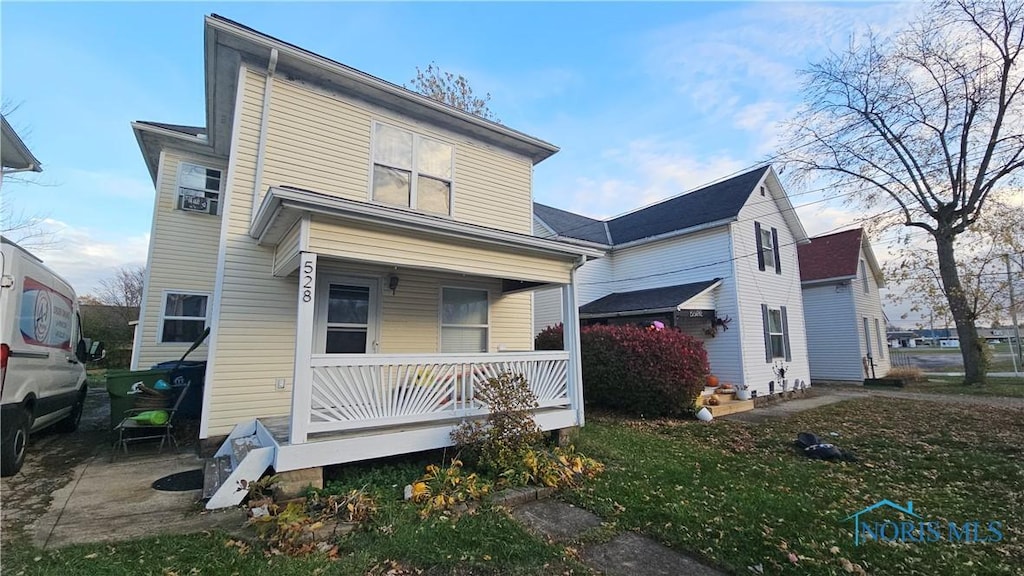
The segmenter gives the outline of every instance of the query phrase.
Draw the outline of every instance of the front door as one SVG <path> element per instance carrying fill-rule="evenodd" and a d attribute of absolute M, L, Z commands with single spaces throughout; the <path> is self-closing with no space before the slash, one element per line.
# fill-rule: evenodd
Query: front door
<path fill-rule="evenodd" d="M 323 276 L 318 287 L 316 314 L 316 337 L 314 343 L 314 353 L 339 354 L 356 354 L 373 353 L 378 350 L 379 284 L 378 279 Z"/>

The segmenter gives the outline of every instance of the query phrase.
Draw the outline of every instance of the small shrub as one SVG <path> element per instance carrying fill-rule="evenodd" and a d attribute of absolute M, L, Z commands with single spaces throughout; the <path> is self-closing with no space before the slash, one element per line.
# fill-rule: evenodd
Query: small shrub
<path fill-rule="evenodd" d="M 491 484 L 482 480 L 474 473 L 463 475 L 463 463 L 455 457 L 447 466 L 428 465 L 424 476 L 412 484 L 412 501 L 424 505 L 419 514 L 425 518 L 435 511 L 448 512 L 458 504 L 466 502 L 479 500 L 491 491 Z"/>
<path fill-rule="evenodd" d="M 573 447 L 564 448 L 556 447 L 551 451 L 535 448 L 524 453 L 522 464 L 519 468 L 506 472 L 504 479 L 513 485 L 534 484 L 557 488 L 577 486 L 581 479 L 594 477 L 604 469 L 604 465 L 593 459 L 577 453 Z"/>
<path fill-rule="evenodd" d="M 581 350 L 585 400 L 590 404 L 627 413 L 649 416 L 679 416 L 691 410 L 694 400 L 703 388 L 709 370 L 706 352 L 702 342 L 673 329 L 658 330 L 633 326 L 606 326 L 596 325 L 581 329 Z"/>
<path fill-rule="evenodd" d="M 563 324 L 560 323 L 554 326 L 549 326 L 536 335 L 535 340 L 535 350 L 564 350 L 563 329 Z"/>
<path fill-rule="evenodd" d="M 895 378 L 902 379 L 908 382 L 922 382 L 926 380 L 923 372 L 920 368 L 913 366 L 898 366 L 890 369 L 886 374 L 886 378 Z"/>
<path fill-rule="evenodd" d="M 543 439 L 542 432 L 533 419 L 532 410 L 538 407 L 537 399 L 523 376 L 504 373 L 477 387 L 474 394 L 475 398 L 488 406 L 491 412 L 483 419 L 462 422 L 452 433 L 452 439 L 462 452 L 474 460 L 483 468 L 499 475 L 517 467 L 522 460 L 522 456 L 531 446 L 538 445 Z"/>

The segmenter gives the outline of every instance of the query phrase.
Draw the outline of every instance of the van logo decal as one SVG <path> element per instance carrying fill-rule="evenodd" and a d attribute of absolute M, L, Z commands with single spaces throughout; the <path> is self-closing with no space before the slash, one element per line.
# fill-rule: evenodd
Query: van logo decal
<path fill-rule="evenodd" d="M 26 344 L 62 349 L 70 351 L 73 326 L 73 304 L 71 300 L 40 282 L 25 276 L 19 318 L 20 332 Z"/>

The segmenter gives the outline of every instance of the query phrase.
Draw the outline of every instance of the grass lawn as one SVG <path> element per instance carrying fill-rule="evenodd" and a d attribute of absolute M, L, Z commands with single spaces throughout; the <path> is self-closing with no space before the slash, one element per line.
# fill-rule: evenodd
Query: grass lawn
<path fill-rule="evenodd" d="M 565 493 L 567 499 L 600 515 L 608 524 L 583 536 L 589 542 L 603 541 L 624 530 L 636 530 L 736 574 L 753 574 L 748 567 L 760 567 L 764 574 L 845 574 L 902 575 L 1019 574 L 1024 561 L 1024 416 L 1021 411 L 872 398 L 852 400 L 757 426 L 721 420 L 706 425 L 693 421 L 641 421 L 592 415 L 577 444 L 580 450 L 605 462 L 607 471 L 581 489 Z M 319 554 L 300 559 L 268 554 L 222 533 L 161 537 L 121 543 L 78 546 L 43 553 L 19 539 L 5 540 L 2 558 L 3 575 L 252 575 L 371 574 L 376 575 L 435 574 L 587 574 L 587 569 L 575 560 L 578 543 L 552 546 L 526 533 L 501 510 L 488 507 L 454 520 L 439 517 L 421 520 L 416 507 L 401 501 L 401 489 L 441 457 L 436 454 L 347 467 L 330 476 L 329 486 L 341 492 L 364 487 L 374 495 L 380 510 L 364 528 L 340 539 L 335 561 Z M 853 543 L 853 524 L 843 518 L 886 497 L 902 505 L 911 499 L 922 518 L 947 523 L 983 522 L 1000 521 L 1003 539 L 996 543 Z M 829 463 L 805 459 L 790 447 L 797 431 L 812 431 L 858 453 L 858 463 Z M 870 520 L 900 519 L 880 510 Z"/>
<path fill-rule="evenodd" d="M 988 384 L 964 386 L 962 377 L 938 377 L 932 376 L 925 382 L 912 383 L 903 388 L 904 391 L 979 396 L 1024 397 L 1024 377 L 989 377 Z"/>
<path fill-rule="evenodd" d="M 215 533 L 160 537 L 113 544 L 84 545 L 43 552 L 19 541 L 4 545 L 2 560 L 3 576 L 36 575 L 144 576 L 229 575 L 307 576 L 319 574 L 397 576 L 411 574 L 469 574 L 588 574 L 588 570 L 566 555 L 561 547 L 549 545 L 525 532 L 504 511 L 487 507 L 454 520 L 437 516 L 421 521 L 416 506 L 401 501 L 404 485 L 419 477 L 430 460 L 407 459 L 371 466 L 351 466 L 334 478 L 332 487 L 342 491 L 366 487 L 375 497 L 380 509 L 368 526 L 342 538 L 334 561 L 321 554 L 300 558 L 266 554 L 256 546 L 249 546 L 225 533 Z"/>
<path fill-rule="evenodd" d="M 619 530 L 639 530 L 675 548 L 693 553 L 735 574 L 751 574 L 749 567 L 761 566 L 765 574 L 840 574 L 857 573 L 905 575 L 1019 574 L 1024 562 L 1024 424 L 1021 411 L 893 400 L 863 399 L 831 405 L 786 419 L 756 426 L 720 420 L 706 426 L 693 421 L 653 422 L 591 417 L 581 435 L 579 449 L 605 462 L 607 470 L 587 488 L 568 495 L 574 502 L 599 514 Z M 842 519 L 883 498 L 902 504 L 912 499 L 915 511 L 926 519 L 946 522 L 1002 521 L 1003 540 L 998 543 L 882 543 L 874 541 L 854 547 L 853 524 Z M 806 459 L 790 448 L 796 433 L 809 430 L 857 453 L 859 462 L 831 463 Z M 897 517 L 880 510 L 868 517 L 879 522 Z"/>

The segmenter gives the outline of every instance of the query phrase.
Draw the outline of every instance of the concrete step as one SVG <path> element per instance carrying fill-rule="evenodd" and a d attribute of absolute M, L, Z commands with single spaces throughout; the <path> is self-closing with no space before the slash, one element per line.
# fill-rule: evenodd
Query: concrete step
<path fill-rule="evenodd" d="M 204 470 L 204 478 L 203 497 L 204 499 L 212 497 L 223 484 L 230 475 L 233 468 L 230 456 L 221 456 L 208 459 L 205 461 Z"/>

